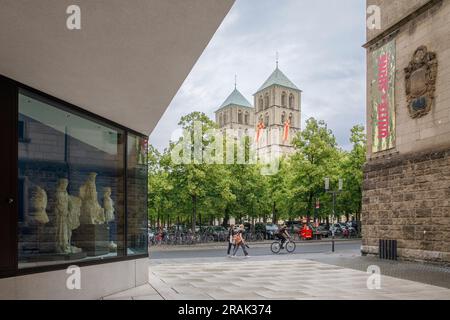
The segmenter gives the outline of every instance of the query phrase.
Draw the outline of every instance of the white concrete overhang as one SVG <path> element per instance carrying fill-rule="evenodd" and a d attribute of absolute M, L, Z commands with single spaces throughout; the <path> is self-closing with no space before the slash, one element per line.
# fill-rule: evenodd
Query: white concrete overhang
<path fill-rule="evenodd" d="M 233 4 L 235 0 L 36 0 L 0 0 L 0 74 L 90 111 L 141 133 L 149 135 Z M 78 5 L 81 10 L 81 30 L 69 30 L 66 26 L 66 21 L 69 16 L 66 12 L 68 5 Z"/>

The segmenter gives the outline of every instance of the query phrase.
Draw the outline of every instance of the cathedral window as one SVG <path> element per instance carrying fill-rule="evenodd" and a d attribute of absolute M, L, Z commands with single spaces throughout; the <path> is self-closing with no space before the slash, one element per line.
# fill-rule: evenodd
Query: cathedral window
<path fill-rule="evenodd" d="M 249 125 L 249 115 L 250 117 L 249 112 L 245 112 L 244 121 L 245 125 Z"/>
<path fill-rule="evenodd" d="M 264 103 L 264 107 L 265 109 L 269 108 L 269 94 L 267 93 L 265 94 Z"/>
<path fill-rule="evenodd" d="M 294 103 L 295 101 L 294 96 L 292 93 L 289 97 L 289 108 L 294 109 Z"/>
<path fill-rule="evenodd" d="M 294 120 L 293 115 L 291 112 L 289 115 L 289 121 L 292 126 Z"/>
<path fill-rule="evenodd" d="M 267 113 L 266 112 L 265 117 L 264 123 L 265 127 L 268 127 L 269 125 L 269 114 Z"/>
<path fill-rule="evenodd" d="M 281 103 L 282 107 L 286 107 L 287 105 L 286 97 L 287 99 L 287 97 L 285 92 L 283 92 L 281 96 Z"/>
<path fill-rule="evenodd" d="M 284 124 L 286 120 L 286 113 L 284 112 L 282 112 L 281 119 L 281 124 Z"/>
<path fill-rule="evenodd" d="M 240 110 L 238 110 L 238 124 L 242 124 L 243 122 L 242 115 L 242 111 Z"/>
<path fill-rule="evenodd" d="M 263 111 L 263 98 L 264 97 L 260 96 L 258 106 L 258 110 L 259 112 Z"/>
<path fill-rule="evenodd" d="M 220 113 L 219 118 L 219 125 L 222 126 L 223 126 L 223 115 L 224 114 Z"/>

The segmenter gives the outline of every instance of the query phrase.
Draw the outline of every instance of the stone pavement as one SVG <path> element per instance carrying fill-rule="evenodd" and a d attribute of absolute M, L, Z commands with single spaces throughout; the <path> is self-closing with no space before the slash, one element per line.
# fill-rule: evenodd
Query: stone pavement
<path fill-rule="evenodd" d="M 366 300 L 380 299 L 384 300 L 399 299 L 450 299 L 450 289 L 412 281 L 385 276 L 381 276 L 381 290 L 369 290 L 366 283 L 369 276 L 366 272 L 305 259 L 285 260 L 267 260 L 261 259 L 255 260 L 242 258 L 228 259 L 206 259 L 199 262 L 185 261 L 179 259 L 163 263 L 152 263 L 149 270 L 149 284 L 110 296 L 103 299 L 170 299 L 185 300 L 189 299 L 200 300 L 252 300 L 275 299 L 315 299 Z"/>

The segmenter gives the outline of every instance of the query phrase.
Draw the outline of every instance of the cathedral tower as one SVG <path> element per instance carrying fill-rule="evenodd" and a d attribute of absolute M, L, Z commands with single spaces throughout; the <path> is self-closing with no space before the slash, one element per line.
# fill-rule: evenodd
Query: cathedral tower
<path fill-rule="evenodd" d="M 216 121 L 220 129 L 224 130 L 229 129 L 239 130 L 243 132 L 250 129 L 253 129 L 255 124 L 254 115 L 254 109 L 250 102 L 245 98 L 235 86 L 235 88 L 225 101 L 222 104 L 215 113 Z"/>
<path fill-rule="evenodd" d="M 257 145 L 258 155 L 264 156 L 278 152 L 282 154 L 289 154 L 293 152 L 292 139 L 301 128 L 301 95 L 302 91 L 291 81 L 286 76 L 278 67 L 278 61 L 276 68 L 269 77 L 254 95 L 255 115 L 255 125 L 260 134 Z"/>

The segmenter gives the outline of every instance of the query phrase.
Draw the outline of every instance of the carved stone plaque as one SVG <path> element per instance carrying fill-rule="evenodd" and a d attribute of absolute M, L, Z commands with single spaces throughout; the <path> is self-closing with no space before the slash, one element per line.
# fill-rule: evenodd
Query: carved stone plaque
<path fill-rule="evenodd" d="M 405 78 L 407 102 L 410 116 L 413 118 L 419 118 L 424 116 L 429 113 L 433 106 L 435 89 L 436 85 L 437 71 L 438 64 L 436 54 L 433 52 L 429 52 L 426 46 L 420 46 L 415 52 L 412 59 L 407 68 L 405 68 Z"/>

